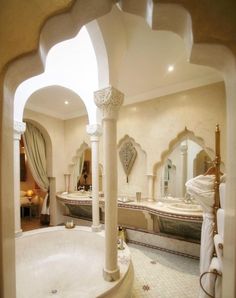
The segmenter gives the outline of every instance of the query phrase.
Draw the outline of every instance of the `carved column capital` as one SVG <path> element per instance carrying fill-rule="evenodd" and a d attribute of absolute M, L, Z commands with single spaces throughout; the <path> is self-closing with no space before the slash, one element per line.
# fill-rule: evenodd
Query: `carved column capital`
<path fill-rule="evenodd" d="M 21 136 L 25 131 L 26 127 L 26 123 L 18 121 L 14 121 L 14 140 L 20 140 Z"/>
<path fill-rule="evenodd" d="M 94 92 L 94 100 L 96 105 L 102 112 L 102 118 L 105 119 L 117 119 L 119 109 L 123 103 L 124 99 L 124 94 L 122 93 L 118 90 L 111 86 L 108 87 Z"/>
<path fill-rule="evenodd" d="M 90 124 L 92 125 L 87 125 L 86 128 L 87 133 L 92 137 L 90 138 L 95 137 L 99 138 L 102 134 L 102 126 L 99 124 Z"/>

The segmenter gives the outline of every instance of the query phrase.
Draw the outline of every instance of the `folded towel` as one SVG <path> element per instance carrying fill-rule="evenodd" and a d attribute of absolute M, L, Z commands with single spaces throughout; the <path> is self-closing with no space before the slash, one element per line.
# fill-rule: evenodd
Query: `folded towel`
<path fill-rule="evenodd" d="M 225 207 L 225 197 L 226 185 L 225 183 L 221 183 L 219 187 L 220 199 L 220 205 L 223 210 Z"/>
<path fill-rule="evenodd" d="M 220 238 L 224 239 L 224 210 L 221 208 L 220 207 L 217 211 L 217 222 L 218 234 L 222 237 Z"/>

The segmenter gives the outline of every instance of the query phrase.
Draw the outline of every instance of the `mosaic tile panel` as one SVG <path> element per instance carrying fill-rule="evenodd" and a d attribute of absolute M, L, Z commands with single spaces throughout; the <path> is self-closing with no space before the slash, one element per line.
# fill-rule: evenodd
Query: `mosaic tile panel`
<path fill-rule="evenodd" d="M 152 298 L 197 298 L 199 290 L 199 261 L 185 257 L 179 256 L 145 247 L 138 246 L 133 244 L 128 244 L 131 251 L 134 268 L 135 276 L 133 294 L 133 298 L 149 297 Z"/>

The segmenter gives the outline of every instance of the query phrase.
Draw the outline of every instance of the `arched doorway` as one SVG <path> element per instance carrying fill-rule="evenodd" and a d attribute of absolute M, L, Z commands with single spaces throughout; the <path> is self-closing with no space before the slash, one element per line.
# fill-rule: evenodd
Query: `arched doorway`
<path fill-rule="evenodd" d="M 229 128 L 231 133 L 229 133 L 230 137 L 232 135 L 231 141 L 232 141 L 232 139 L 235 144 L 235 139 L 233 138 L 233 128 L 235 127 L 235 123 L 233 119 L 233 111 L 231 114 L 230 111 L 229 111 L 230 123 L 230 125 L 229 125 L 232 129 Z M 235 94 L 235 90 L 232 86 L 232 82 L 231 84 L 229 79 L 229 85 L 227 86 L 228 90 L 228 98 L 231 98 L 231 100 L 229 101 L 233 102 L 233 94 Z M 229 165 L 229 175 L 232 175 L 233 178 L 234 173 L 233 175 L 234 164 L 230 164 L 232 165 Z M 235 147 L 231 146 L 234 147 L 229 149 L 228 148 L 229 152 L 228 156 L 230 156 L 232 152 L 233 154 L 233 148 Z M 231 109 L 233 106 L 234 108 L 234 104 L 230 104 L 230 109 L 229 110 L 234 110 L 236 109 Z M 233 186 L 229 189 L 234 191 L 236 189 Z M 231 196 L 232 198 L 233 196 L 233 192 Z M 6 102 L 7 98 L 6 100 L 5 98 L 5 104 Z M 5 194 L 7 193 L 5 189 Z M 3 151 L 6 153 L 6 150 Z M 139 9 L 138 11 L 140 11 Z M 141 11 L 142 13 L 142 10 Z M 206 63 L 207 65 L 207 62 Z M 226 79 L 227 81 L 227 78 Z M 8 144 L 9 146 L 9 143 Z M 11 178 L 11 175 L 10 176 Z"/>

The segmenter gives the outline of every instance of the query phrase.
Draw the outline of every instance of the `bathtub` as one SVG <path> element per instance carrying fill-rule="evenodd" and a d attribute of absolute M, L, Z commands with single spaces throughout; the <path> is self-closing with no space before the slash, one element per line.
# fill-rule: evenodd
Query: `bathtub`
<path fill-rule="evenodd" d="M 103 233 L 91 233 L 90 228 L 77 226 L 73 229 L 67 229 L 63 227 L 56 227 L 40 229 L 23 233 L 24 234 L 16 239 L 16 284 L 17 298 L 44 298 L 51 297 L 59 298 L 116 297 L 132 297 L 133 269 L 129 250 L 127 246 L 122 250 L 118 250 L 118 263 L 120 270 L 121 276 L 119 280 L 114 282 L 108 282 L 103 279 L 104 251 L 104 238 Z"/>

